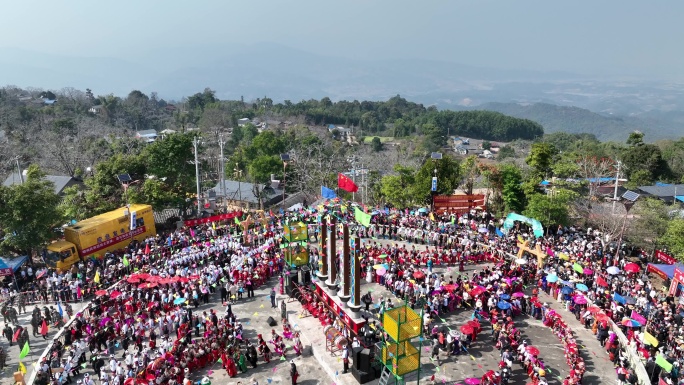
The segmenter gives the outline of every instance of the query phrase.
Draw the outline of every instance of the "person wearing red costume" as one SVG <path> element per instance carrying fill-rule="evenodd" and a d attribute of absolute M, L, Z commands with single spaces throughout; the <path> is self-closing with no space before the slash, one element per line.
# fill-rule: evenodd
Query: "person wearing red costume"
<path fill-rule="evenodd" d="M 221 359 L 223 363 L 223 366 L 226 370 L 228 374 L 231 378 L 236 376 L 238 373 L 237 371 L 237 367 L 233 359 L 228 355 L 224 352 L 221 355 Z"/>

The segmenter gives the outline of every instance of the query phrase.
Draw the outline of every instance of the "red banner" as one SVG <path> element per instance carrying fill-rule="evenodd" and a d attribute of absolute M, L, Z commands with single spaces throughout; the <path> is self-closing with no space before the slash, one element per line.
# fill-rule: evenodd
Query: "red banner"
<path fill-rule="evenodd" d="M 666 264 L 674 264 L 676 263 L 676 259 L 665 253 L 659 250 L 655 250 L 655 257 Z"/>
<path fill-rule="evenodd" d="M 684 284 L 684 271 L 680 270 L 681 269 L 676 268 L 674 272 L 673 279 L 675 281 L 681 284 Z"/>
<path fill-rule="evenodd" d="M 658 275 L 663 279 L 668 279 L 667 275 L 655 267 L 656 266 L 652 264 L 648 264 L 648 266 L 647 271 L 650 272 L 654 273 Z"/>
<path fill-rule="evenodd" d="M 84 257 L 109 247 L 116 244 L 127 240 L 131 241 L 133 237 L 142 234 L 146 231 L 145 226 L 141 226 L 136 228 L 136 229 L 109 239 L 92 246 L 85 248 L 81 250 L 81 255 Z"/>
<path fill-rule="evenodd" d="M 474 195 L 463 195 L 441 196 L 435 196 L 433 202 L 434 206 L 434 210 L 436 213 L 440 213 L 444 212 L 460 214 L 465 213 L 476 207 L 485 208 L 485 196 L 481 194 Z"/>
<path fill-rule="evenodd" d="M 194 226 L 207 223 L 214 222 L 229 220 L 233 219 L 236 217 L 241 217 L 244 213 L 241 211 L 232 212 L 223 214 L 215 215 L 210 217 L 197 219 L 193 219 L 184 221 L 184 226 Z"/>
<path fill-rule="evenodd" d="M 10 276 L 14 273 L 13 272 L 12 268 L 2 268 L 4 269 L 0 269 L 0 276 Z"/>

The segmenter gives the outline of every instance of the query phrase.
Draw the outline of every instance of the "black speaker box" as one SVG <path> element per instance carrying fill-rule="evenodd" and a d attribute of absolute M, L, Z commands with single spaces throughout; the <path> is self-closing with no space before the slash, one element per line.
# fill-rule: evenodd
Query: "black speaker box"
<path fill-rule="evenodd" d="M 274 317 L 269 317 L 267 320 L 268 325 L 272 327 L 277 325 L 277 322 L 272 318 Z"/>
<path fill-rule="evenodd" d="M 352 348 L 351 356 L 355 364 L 358 360 L 359 362 L 359 357 L 358 355 L 365 349 L 362 347 L 354 347 L 356 348 Z"/>
<path fill-rule="evenodd" d="M 351 370 L 352 374 L 357 381 L 361 384 L 363 384 L 374 380 L 374 374 L 363 371 L 358 370 L 354 367 L 352 367 Z"/>
<path fill-rule="evenodd" d="M 306 285 L 307 286 L 311 284 L 311 269 L 307 266 L 301 266 L 299 271 L 298 278 L 302 285 Z"/>
<path fill-rule="evenodd" d="M 371 357 L 369 349 L 364 349 L 358 353 L 355 357 L 354 366 L 361 371 L 366 372 L 372 372 L 371 367 Z"/>

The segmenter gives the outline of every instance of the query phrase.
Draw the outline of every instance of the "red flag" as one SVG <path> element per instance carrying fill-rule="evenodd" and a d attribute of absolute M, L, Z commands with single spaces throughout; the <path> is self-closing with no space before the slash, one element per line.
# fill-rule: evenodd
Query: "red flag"
<path fill-rule="evenodd" d="M 22 331 L 22 329 L 17 328 L 13 336 L 12 342 L 17 342 L 18 338 L 20 335 Z"/>
<path fill-rule="evenodd" d="M 151 250 L 150 249 L 150 244 L 148 243 L 146 243 L 146 245 L 144 253 L 145 255 L 149 255 Z"/>
<path fill-rule="evenodd" d="M 43 320 L 40 331 L 40 334 L 44 336 L 47 335 L 48 331 L 48 326 L 46 320 Z"/>
<path fill-rule="evenodd" d="M 348 192 L 357 192 L 358 190 L 358 186 L 348 177 L 340 173 L 338 175 L 338 187 Z"/>

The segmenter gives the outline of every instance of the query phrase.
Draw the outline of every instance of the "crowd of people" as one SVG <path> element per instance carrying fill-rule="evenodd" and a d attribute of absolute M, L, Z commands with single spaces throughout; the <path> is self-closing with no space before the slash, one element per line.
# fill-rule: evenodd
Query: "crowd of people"
<path fill-rule="evenodd" d="M 683 310 L 673 297 L 658 289 L 639 264 L 636 270 L 623 245 L 606 244 L 598 230 L 559 227 L 536 239 L 524 224 L 502 233 L 501 222 L 483 210 L 460 215 L 419 213 L 406 210 L 377 210 L 369 227 L 354 225 L 353 231 L 365 240 L 362 262 L 367 281 L 380 283 L 416 308 L 425 309 L 427 333 L 433 335 L 433 319 L 460 308 L 474 311 L 474 316 L 492 322 L 498 346 L 522 346 L 522 342 L 515 336 L 513 320 L 520 313 L 544 319 L 566 347 L 570 375 L 564 380 L 568 384 L 579 384 L 585 372 L 571 332 L 564 331 L 562 318 L 521 288 L 532 285 L 558 298 L 589 328 L 594 331 L 615 364 L 618 377 L 628 383 L 634 379 L 622 343 L 610 328 L 611 321 L 620 327 L 628 340 L 643 356 L 652 379 L 677 384 L 684 343 Z M 40 371 L 39 383 L 49 383 L 57 371 L 64 378 L 76 375 L 88 352 L 96 374 L 110 384 L 120 384 L 128 378 L 152 378 L 175 383 L 184 383 L 186 372 L 221 361 L 229 374 L 247 370 L 247 365 L 256 366 L 259 358 L 269 360 L 272 352 L 283 355 L 283 337 L 276 335 L 253 342 L 241 337 L 241 326 L 229 308 L 231 303 L 251 294 L 270 277 L 278 275 L 285 265 L 278 246 L 285 222 L 300 221 L 309 224 L 311 240 L 318 239 L 316 224 L 324 214 L 355 224 L 351 207 L 332 204 L 278 215 L 269 223 L 258 223 L 244 234 L 238 225 L 213 226 L 205 225 L 158 235 L 141 243 L 116 258 L 76 265 L 68 272 L 50 272 L 35 284 L 67 303 L 91 298 L 99 292 L 93 306 L 79 313 L 66 331 L 64 341 L 55 344 Z M 441 333 L 437 329 L 438 344 L 451 354 L 463 353 L 472 342 L 466 334 Z M 535 257 L 504 261 L 504 256 L 516 253 L 521 242 L 528 241 L 533 248 L 537 242 L 547 256 L 539 266 Z M 533 381 L 544 384 L 539 357 L 515 355 L 511 349 L 509 363 L 519 357 Z M 229 309 L 221 315 L 194 310 L 218 290 Z M 490 262 L 497 266 L 472 277 L 463 276 L 464 264 Z M 317 248 L 311 247 L 311 266 L 315 273 L 320 259 Z M 374 299 L 380 312 L 393 306 L 387 298 Z M 40 322 L 57 318 L 54 309 L 40 312 Z M 504 370 L 513 370 L 508 364 L 491 377 L 504 378 Z M 446 273 L 435 274 L 434 267 L 447 264 Z M 98 292 L 121 280 L 115 291 Z M 666 371 L 659 356 L 673 367 Z M 290 330 L 282 330 L 294 339 L 298 337 Z M 411 243 L 427 246 L 422 251 Z M 388 240 L 390 244 L 377 242 L 377 238 Z"/>

